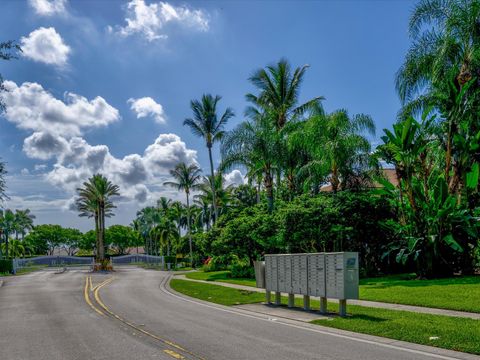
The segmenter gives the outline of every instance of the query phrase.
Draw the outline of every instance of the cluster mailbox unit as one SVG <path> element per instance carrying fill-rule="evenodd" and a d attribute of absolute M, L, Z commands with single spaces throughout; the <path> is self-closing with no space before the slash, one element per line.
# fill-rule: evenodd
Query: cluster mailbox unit
<path fill-rule="evenodd" d="M 271 292 L 275 292 L 275 303 L 280 305 L 280 293 L 288 293 L 288 307 L 293 307 L 295 294 L 304 295 L 304 308 L 308 310 L 310 306 L 310 296 L 320 297 L 320 312 L 326 313 L 327 298 L 339 299 L 339 312 L 341 316 L 346 316 L 346 299 L 358 299 L 359 291 L 359 279 L 358 252 L 340 252 L 334 253 L 287 254 L 275 254 L 265 255 L 265 262 L 256 262 L 255 267 L 256 273 L 257 287 L 266 289 L 267 302 L 271 303 Z"/>

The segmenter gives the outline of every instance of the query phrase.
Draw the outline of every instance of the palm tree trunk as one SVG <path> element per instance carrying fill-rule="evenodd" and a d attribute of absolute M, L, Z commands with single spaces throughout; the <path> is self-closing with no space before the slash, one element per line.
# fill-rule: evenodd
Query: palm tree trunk
<path fill-rule="evenodd" d="M 273 195 L 273 181 L 271 173 L 267 172 L 265 175 L 265 186 L 268 204 L 268 212 L 272 214 L 273 208 L 273 200 L 274 202 Z"/>
<path fill-rule="evenodd" d="M 340 181 L 339 180 L 338 173 L 338 169 L 335 164 L 332 168 L 332 172 L 331 181 L 332 191 L 334 194 L 337 193 Z"/>
<path fill-rule="evenodd" d="M 189 242 L 190 260 L 190 264 L 192 268 L 193 266 L 193 249 L 192 245 L 191 226 L 190 212 L 189 197 L 189 193 L 187 192 L 186 191 L 187 209 L 187 222 L 188 230 Z"/>
<path fill-rule="evenodd" d="M 209 156 L 211 174 L 211 178 L 212 196 L 213 205 L 214 213 L 213 222 L 215 223 L 217 219 L 218 216 L 216 199 L 215 182 L 215 177 L 213 163 L 212 152 L 211 148 L 212 146 L 207 145 Z"/>
<path fill-rule="evenodd" d="M 104 210 L 102 205 L 100 205 L 99 210 L 99 216 L 98 223 L 99 221 L 98 232 L 98 249 L 99 261 L 103 262 L 105 258 L 104 238 L 103 237 L 104 233 L 103 228 L 104 230 Z"/>

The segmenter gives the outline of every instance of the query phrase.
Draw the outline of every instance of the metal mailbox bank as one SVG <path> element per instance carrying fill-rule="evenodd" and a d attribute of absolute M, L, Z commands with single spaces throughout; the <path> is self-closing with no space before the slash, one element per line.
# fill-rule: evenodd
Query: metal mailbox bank
<path fill-rule="evenodd" d="M 255 263 L 257 286 L 266 289 L 267 302 L 271 303 L 271 292 L 275 292 L 275 303 L 280 304 L 280 293 L 288 293 L 288 306 L 293 307 L 295 294 L 304 295 L 304 309 L 310 309 L 310 296 L 320 297 L 320 309 L 321 313 L 326 313 L 327 298 L 339 299 L 339 312 L 341 316 L 346 316 L 346 299 L 358 299 L 359 291 L 359 277 L 358 252 L 339 252 L 334 253 L 288 254 L 273 254 L 265 255 L 265 263 L 259 262 Z"/>

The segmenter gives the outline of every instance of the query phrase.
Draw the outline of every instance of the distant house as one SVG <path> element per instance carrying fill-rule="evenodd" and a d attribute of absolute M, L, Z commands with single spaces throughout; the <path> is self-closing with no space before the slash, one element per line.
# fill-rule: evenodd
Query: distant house
<path fill-rule="evenodd" d="M 143 246 L 139 246 L 141 247 L 130 247 L 125 250 L 125 253 L 128 254 L 145 254 L 145 251 Z"/>
<path fill-rule="evenodd" d="M 387 181 L 388 181 L 396 187 L 398 187 L 399 183 L 397 178 L 395 169 L 389 168 L 383 168 L 385 169 L 381 169 L 383 175 Z M 332 192 L 332 187 L 330 183 L 323 185 L 320 189 L 321 192 Z M 372 185 L 367 187 L 374 188 L 381 188 L 382 186 L 381 184 L 375 181 L 374 181 Z"/>

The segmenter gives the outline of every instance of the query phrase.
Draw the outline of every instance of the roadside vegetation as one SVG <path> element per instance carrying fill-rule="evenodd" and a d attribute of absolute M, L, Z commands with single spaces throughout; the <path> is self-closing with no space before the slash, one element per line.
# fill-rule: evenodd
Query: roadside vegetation
<path fill-rule="evenodd" d="M 371 308 L 353 305 L 348 305 L 348 317 L 331 316 L 327 318 L 312 321 L 313 324 L 384 337 L 426 345 L 434 346 L 452 350 L 467 352 L 480 355 L 480 320 L 416 313 L 404 311 Z M 173 279 L 170 284 L 174 290 L 186 295 L 206 301 L 228 306 L 265 302 L 265 294 L 235 289 L 213 284 L 197 283 L 186 280 Z M 338 312 L 338 304 L 328 303 L 328 311 L 334 313 Z M 319 300 L 311 300 L 311 307 L 319 309 Z M 295 299 L 295 306 L 302 307 L 302 299 Z M 287 297 L 282 297 L 282 304 L 286 305 L 288 301 Z"/>

